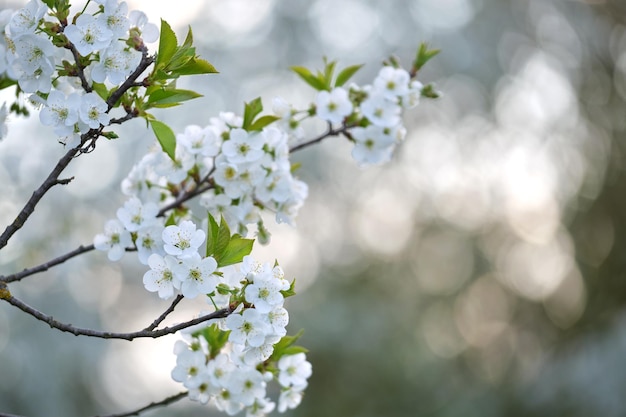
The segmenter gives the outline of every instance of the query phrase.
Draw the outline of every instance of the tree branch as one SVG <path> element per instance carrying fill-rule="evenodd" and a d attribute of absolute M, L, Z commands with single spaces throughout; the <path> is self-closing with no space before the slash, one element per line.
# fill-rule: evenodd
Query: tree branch
<path fill-rule="evenodd" d="M 183 398 L 187 396 L 188 392 L 184 391 L 172 396 L 168 397 L 161 401 L 148 404 L 148 405 L 136 410 L 124 413 L 114 414 L 109 415 L 95 416 L 98 417 L 123 417 L 136 416 L 143 412 L 151 409 L 168 405 L 178 401 Z M 0 417 L 2 417 L 1 413 Z"/>
<path fill-rule="evenodd" d="M 137 338 L 158 338 L 166 335 L 175 333 L 180 330 L 205 322 L 212 319 L 217 319 L 226 317 L 233 311 L 229 308 L 221 309 L 209 314 L 175 325 L 156 330 L 150 330 L 146 329 L 127 333 L 100 331 L 89 329 L 76 327 L 70 324 L 62 323 L 15 298 L 7 290 L 7 294 L 0 298 L 39 320 L 45 322 L 52 328 L 65 332 L 71 333 L 77 336 L 83 336 L 107 339 L 119 339 L 131 341 Z"/>
<path fill-rule="evenodd" d="M 148 50 L 146 46 L 142 46 L 141 50 L 142 56 L 141 60 L 138 66 L 128 77 L 120 86 L 119 88 L 112 93 L 106 101 L 110 111 L 117 103 L 128 89 L 136 85 L 135 83 L 138 77 L 154 62 L 155 58 L 154 56 L 148 56 Z"/>
<path fill-rule="evenodd" d="M 44 195 L 54 186 L 60 183 L 58 178 L 62 171 L 67 167 L 79 150 L 78 148 L 73 148 L 68 151 L 57 163 L 55 167 L 39 188 L 35 190 L 28 201 L 14 220 L 4 231 L 0 237 L 0 249 L 6 246 L 9 240 L 25 223 L 30 216 L 34 211 L 36 206 Z M 93 129 L 84 135 L 87 136 L 93 134 Z"/>
<path fill-rule="evenodd" d="M 347 132 L 352 126 L 347 125 L 343 124 L 340 128 L 334 129 L 330 123 L 329 124 L 328 130 L 324 133 L 313 139 L 309 141 L 301 143 L 290 148 L 290 153 L 292 153 L 302 149 L 320 142 L 325 139 L 332 136 L 338 136 L 339 134 L 343 134 Z"/>
<path fill-rule="evenodd" d="M 25 269 L 23 271 L 10 275 L 4 276 L 0 276 L 0 282 L 8 283 L 21 280 L 22 278 L 41 272 L 43 272 L 76 256 L 94 250 L 94 244 L 86 246 L 81 245 L 76 249 L 40 265 L 31 268 Z"/>
<path fill-rule="evenodd" d="M 175 308 L 184 298 L 184 296 L 179 294 L 165 312 L 160 315 L 156 320 L 143 330 L 147 331 L 151 331 L 155 329 Z"/>

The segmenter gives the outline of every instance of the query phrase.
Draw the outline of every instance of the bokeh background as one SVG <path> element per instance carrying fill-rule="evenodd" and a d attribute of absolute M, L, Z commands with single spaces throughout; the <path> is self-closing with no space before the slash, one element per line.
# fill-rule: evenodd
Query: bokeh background
<path fill-rule="evenodd" d="M 295 227 L 271 225 L 272 244 L 254 250 L 259 259 L 279 259 L 288 276 L 297 278 L 299 295 L 289 301 L 292 334 L 302 327 L 314 371 L 305 399 L 293 416 L 415 416 L 419 417 L 560 416 L 621 416 L 626 414 L 626 194 L 625 160 L 626 100 L 626 2 L 618 0 L 226 0 L 198 1 L 128 0 L 131 9 L 145 10 L 154 23 L 166 18 L 181 37 L 191 24 L 200 53 L 219 69 L 221 74 L 194 78 L 179 86 L 202 91 L 204 98 L 158 115 L 179 132 L 188 124 L 204 124 L 222 110 L 241 112 L 242 102 L 261 95 L 268 105 L 277 94 L 302 107 L 312 100 L 315 93 L 288 70 L 289 65 L 321 66 L 323 55 L 347 65 L 366 63 L 354 81 L 370 84 L 384 58 L 393 53 L 408 67 L 420 41 L 443 50 L 420 74 L 422 82 L 435 82 L 444 95 L 404 114 L 409 137 L 389 165 L 361 169 L 350 159 L 350 144 L 335 138 L 293 156 L 304 165 L 298 174 L 310 185 L 310 196 Z M 6 304 L 0 304 L 0 412 L 39 416 L 83 416 L 128 411 L 181 391 L 168 375 L 176 360 L 171 351 L 176 336 L 135 342 L 95 340 L 58 333 Z M 123 202 L 118 183 L 154 140 L 139 120 L 119 128 L 120 140 L 99 143 L 95 153 L 79 157 L 68 172 L 77 179 L 46 196 L 34 217 L 0 254 L 0 274 L 16 272 L 88 243 Z M 63 321 L 86 327 L 129 331 L 144 327 L 169 304 L 142 289 L 143 267 L 130 257 L 112 265 L 103 253 L 91 253 L 9 287 L 16 296 Z M 0 224 L 7 225 L 63 152 L 51 132 L 34 122 L 13 117 L 8 138 L 0 143 Z M 215 411 L 185 400 L 146 416 L 214 416 Z M 182 320 L 200 307 L 188 301 L 169 322 Z M 16 8 L 26 2 L 0 0 L 0 8 Z"/>

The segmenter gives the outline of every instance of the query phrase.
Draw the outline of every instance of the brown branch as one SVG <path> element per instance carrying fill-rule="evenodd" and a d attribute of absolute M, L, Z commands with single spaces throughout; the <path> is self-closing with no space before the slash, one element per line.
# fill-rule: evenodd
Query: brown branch
<path fill-rule="evenodd" d="M 143 330 L 150 331 L 151 331 L 155 329 L 175 308 L 184 298 L 184 296 L 179 294 L 173 301 L 172 303 L 164 313 L 163 313 L 147 327 Z"/>
<path fill-rule="evenodd" d="M 37 319 L 46 323 L 52 328 L 79 336 L 83 336 L 107 339 L 119 339 L 131 341 L 137 338 L 158 338 L 166 335 L 175 333 L 180 330 L 205 322 L 209 320 L 227 317 L 233 311 L 228 308 L 221 309 L 209 314 L 175 325 L 156 330 L 143 330 L 127 333 L 100 331 L 89 329 L 76 327 L 70 324 L 62 323 L 15 298 L 9 293 L 0 298 Z"/>
<path fill-rule="evenodd" d="M 121 98 L 127 90 L 136 85 L 136 81 L 139 76 L 154 62 L 156 56 L 148 56 L 148 50 L 146 46 L 142 46 L 141 52 L 142 56 L 141 60 L 138 66 L 128 77 L 120 86 L 119 88 L 112 93 L 106 101 L 110 111 Z"/>
<path fill-rule="evenodd" d="M 60 264 L 76 256 L 94 250 L 94 244 L 86 246 L 81 245 L 76 249 L 42 264 L 8 276 L 0 276 L 0 282 L 8 283 L 21 280 L 23 278 L 37 273 L 46 271 L 52 267 Z"/>
<path fill-rule="evenodd" d="M 92 92 L 92 88 L 89 84 L 85 76 L 84 71 L 84 67 L 81 63 L 79 54 L 77 50 L 73 44 L 69 42 L 68 48 L 71 52 L 73 56 L 76 63 L 77 72 L 76 76 L 80 79 L 82 88 L 88 93 Z"/>
<path fill-rule="evenodd" d="M 166 398 L 158 402 L 154 402 L 149 404 L 148 405 L 136 410 L 124 413 L 96 416 L 97 417 L 123 417 L 136 416 L 145 411 L 158 407 L 166 406 L 170 404 L 174 403 L 187 396 L 189 392 L 185 391 Z M 0 417 L 2 417 L 1 413 Z"/>
<path fill-rule="evenodd" d="M 340 127 L 334 130 L 332 126 L 329 122 L 328 130 L 324 133 L 317 137 L 309 141 L 301 143 L 290 148 L 290 153 L 292 153 L 302 149 L 320 142 L 325 139 L 332 136 L 337 136 L 341 134 L 345 134 L 352 126 L 344 124 Z"/>
<path fill-rule="evenodd" d="M 4 231 L 0 237 L 0 249 L 6 246 L 9 240 L 25 223 L 30 216 L 34 211 L 36 206 L 44 195 L 54 186 L 60 183 L 59 176 L 62 172 L 69 164 L 79 151 L 78 147 L 67 151 L 65 155 L 59 160 L 53 170 L 39 188 L 35 190 L 28 201 L 14 220 Z M 93 134 L 91 129 L 85 136 Z"/>

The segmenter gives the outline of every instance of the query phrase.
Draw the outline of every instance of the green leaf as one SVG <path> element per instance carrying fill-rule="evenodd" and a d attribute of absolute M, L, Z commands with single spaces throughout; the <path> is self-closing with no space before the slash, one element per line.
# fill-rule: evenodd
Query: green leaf
<path fill-rule="evenodd" d="M 159 47 L 155 64 L 155 67 L 164 66 L 170 61 L 177 49 L 177 39 L 175 34 L 171 27 L 165 20 L 161 19 L 161 30 L 159 43 Z"/>
<path fill-rule="evenodd" d="M 433 84 L 428 84 L 423 87 L 421 91 L 421 96 L 423 97 L 435 99 L 440 97 L 441 93 L 436 90 L 435 89 Z"/>
<path fill-rule="evenodd" d="M 327 90 L 330 90 L 332 86 L 331 87 L 331 82 L 333 77 L 334 71 L 336 65 L 336 61 L 332 61 L 326 64 L 323 76 L 324 83 Z"/>
<path fill-rule="evenodd" d="M 173 160 L 175 160 L 175 156 L 176 138 L 174 133 L 170 127 L 163 123 L 159 121 L 155 120 L 148 120 L 161 146 L 163 151 Z"/>
<path fill-rule="evenodd" d="M 295 288 L 295 284 L 296 280 L 294 278 L 291 283 L 289 289 L 280 291 L 281 293 L 285 298 L 296 295 Z"/>
<path fill-rule="evenodd" d="M 291 69 L 293 71 L 298 75 L 306 82 L 315 89 L 319 91 L 328 90 L 323 80 L 321 80 L 317 77 L 312 74 L 307 68 L 299 66 L 292 66 Z"/>
<path fill-rule="evenodd" d="M 414 61 L 413 66 L 414 71 L 418 71 L 431 59 L 435 56 L 440 53 L 440 50 L 438 49 L 429 50 L 427 43 L 421 43 Z"/>
<path fill-rule="evenodd" d="M 175 213 L 173 211 L 168 217 L 165 223 L 165 227 L 172 225 L 177 225 Z"/>
<path fill-rule="evenodd" d="M 105 85 L 106 84 L 93 82 L 92 87 L 95 92 L 104 100 L 106 101 L 108 99 L 109 95 L 109 91 Z"/>
<path fill-rule="evenodd" d="M 290 351 L 299 350 L 293 354 L 308 351 L 304 348 L 299 346 L 294 346 L 295 342 L 303 335 L 304 331 L 301 329 L 296 335 L 292 336 L 286 336 L 282 337 L 278 343 L 274 346 L 274 350 L 272 356 L 271 354 L 270 360 L 275 361 L 279 360 L 283 356 L 287 354 L 292 354 L 288 352 Z"/>
<path fill-rule="evenodd" d="M 335 82 L 335 87 L 339 87 L 344 85 L 359 69 L 363 67 L 362 63 L 361 65 L 356 65 L 350 66 L 345 68 L 339 73 Z"/>
<path fill-rule="evenodd" d="M 253 247 L 254 239 L 250 239 L 244 238 L 237 234 L 232 236 L 225 249 L 222 253 L 218 262 L 218 267 L 221 267 L 242 262 L 243 258 L 251 253 Z"/>
<path fill-rule="evenodd" d="M 191 26 L 188 26 L 188 31 L 185 39 L 182 46 L 184 48 L 188 48 L 192 47 L 193 41 L 193 37 L 192 30 Z"/>
<path fill-rule="evenodd" d="M 7 77 L 3 76 L 4 77 L 0 77 L 0 90 L 6 88 L 16 85 L 17 85 L 17 81 L 11 79 Z"/>
<path fill-rule="evenodd" d="M 285 349 L 282 356 L 292 355 L 300 353 L 307 353 L 309 350 L 301 346 L 291 346 Z"/>
<path fill-rule="evenodd" d="M 248 131 L 259 131 L 263 129 L 265 127 L 278 120 L 280 120 L 280 117 L 272 115 L 267 115 L 261 117 L 255 121 L 248 127 Z"/>
<path fill-rule="evenodd" d="M 218 73 L 217 69 L 211 64 L 207 61 L 203 59 L 196 57 L 192 57 L 182 66 L 174 71 L 178 75 L 193 75 L 214 73 Z"/>
<path fill-rule="evenodd" d="M 202 97 L 202 95 L 193 91 L 189 90 L 169 89 L 164 88 L 153 91 L 150 95 L 147 102 L 149 106 L 146 108 L 155 107 L 169 107 L 179 105 L 180 102 Z"/>
<path fill-rule="evenodd" d="M 244 111 L 243 124 L 242 128 L 248 130 L 256 116 L 262 112 L 263 108 L 261 99 L 262 98 L 258 97 L 248 103 L 245 103 Z"/>
<path fill-rule="evenodd" d="M 209 354 L 212 359 L 217 356 L 228 341 L 230 331 L 224 331 L 220 329 L 217 324 L 213 324 L 205 328 L 192 334 L 195 338 L 201 336 L 207 341 L 209 348 Z"/>
<path fill-rule="evenodd" d="M 215 257 L 219 264 L 220 260 L 230 241 L 231 237 L 231 233 L 227 223 L 222 215 L 220 222 L 217 238 L 215 244 Z"/>
<path fill-rule="evenodd" d="M 207 257 L 215 255 L 215 250 L 217 243 L 219 227 L 214 217 L 209 213 L 208 214 L 207 241 L 206 256 Z"/>

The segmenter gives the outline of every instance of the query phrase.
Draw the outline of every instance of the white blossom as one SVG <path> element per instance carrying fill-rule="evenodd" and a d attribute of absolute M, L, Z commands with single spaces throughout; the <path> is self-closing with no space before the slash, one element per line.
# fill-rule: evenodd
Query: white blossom
<path fill-rule="evenodd" d="M 114 261 L 121 259 L 125 252 L 126 247 L 131 246 L 132 242 L 131 235 L 124 227 L 120 221 L 116 219 L 113 219 L 106 222 L 104 230 L 104 234 L 97 234 L 94 238 L 94 246 L 96 250 L 108 251 L 108 256 L 109 260 Z"/>
<path fill-rule="evenodd" d="M 330 91 L 320 91 L 315 100 L 316 110 L 318 117 L 331 123 L 339 123 L 343 121 L 345 117 L 351 114 L 353 109 L 353 105 L 349 99 L 348 93 L 343 87 L 338 87 Z"/>
<path fill-rule="evenodd" d="M 94 18 L 92 15 L 84 13 L 77 18 L 75 23 L 69 25 L 65 28 L 64 32 L 69 41 L 73 44 L 77 51 L 83 56 L 85 56 L 96 51 L 106 49 L 110 45 L 114 35 L 112 31 L 107 26 L 106 21 Z"/>

